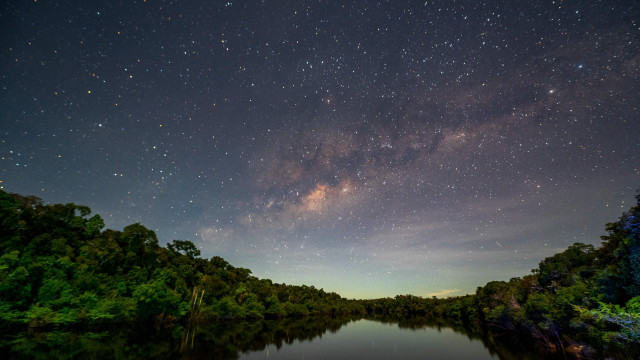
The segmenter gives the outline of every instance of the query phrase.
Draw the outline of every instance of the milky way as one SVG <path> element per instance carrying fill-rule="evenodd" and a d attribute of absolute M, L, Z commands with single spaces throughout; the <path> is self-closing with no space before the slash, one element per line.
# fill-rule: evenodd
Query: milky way
<path fill-rule="evenodd" d="M 146 1 L 117 2 L 94 1 L 71 5 L 61 1 L 5 2 L 0 13 L 0 185 L 5 191 L 35 195 L 49 203 L 70 202 L 86 205 L 104 217 L 108 227 L 118 229 L 137 221 L 156 231 L 162 244 L 178 238 L 196 243 L 205 257 L 221 256 L 233 264 L 251 269 L 256 276 L 293 284 L 309 284 L 350 297 L 379 297 L 410 293 L 421 296 L 466 294 L 489 281 L 526 275 L 539 261 L 578 241 L 598 245 L 605 225 L 630 206 L 640 182 L 640 5 L 630 1 L 573 2 L 435 1 Z"/>

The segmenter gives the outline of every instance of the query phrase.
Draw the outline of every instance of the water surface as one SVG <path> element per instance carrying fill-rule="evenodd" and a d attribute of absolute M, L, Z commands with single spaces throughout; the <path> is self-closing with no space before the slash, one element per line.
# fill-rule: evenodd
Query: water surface
<path fill-rule="evenodd" d="M 303 359 L 307 360 L 322 359 L 422 359 L 428 358 L 445 360 L 450 359 L 498 359 L 497 354 L 492 355 L 480 340 L 470 338 L 449 328 L 425 328 L 414 330 L 401 328 L 396 324 L 387 324 L 376 321 L 363 319 L 346 325 L 341 328 L 335 333 L 317 337 L 311 340 L 297 341 L 290 345 L 279 348 L 272 344 L 262 351 L 243 354 L 240 359 L 254 360 L 261 359 Z"/>
<path fill-rule="evenodd" d="M 442 319 L 408 317 L 365 319 L 361 317 L 319 317 L 237 322 L 230 321 L 202 322 L 159 328 L 148 326 L 131 326 L 96 329 L 42 331 L 28 330 L 21 332 L 4 329 L 4 333 L 0 333 L 0 358 L 5 359 L 190 359 L 346 359 L 352 360 L 377 359 L 523 359 L 538 360 L 544 358 L 516 344 L 510 346 L 498 338 L 474 328 L 451 324 Z"/>

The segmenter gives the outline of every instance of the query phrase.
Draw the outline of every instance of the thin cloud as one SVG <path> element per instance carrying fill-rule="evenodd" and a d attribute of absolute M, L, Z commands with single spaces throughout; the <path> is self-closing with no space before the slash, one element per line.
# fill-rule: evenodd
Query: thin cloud
<path fill-rule="evenodd" d="M 459 291 L 458 289 L 446 289 L 444 290 L 440 290 L 442 291 L 427 294 L 427 296 L 431 297 L 435 296 L 436 297 L 440 297 L 449 295 L 455 293 Z"/>

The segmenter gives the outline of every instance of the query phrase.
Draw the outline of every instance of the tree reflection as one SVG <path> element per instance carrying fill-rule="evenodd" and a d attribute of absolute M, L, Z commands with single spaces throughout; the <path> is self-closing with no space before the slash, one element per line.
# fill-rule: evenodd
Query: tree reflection
<path fill-rule="evenodd" d="M 37 332 L 30 330 L 17 335 L 6 334 L 1 337 L 0 354 L 2 358 L 57 359 L 139 359 L 144 358 L 167 359 L 179 358 L 188 359 L 237 359 L 242 353 L 262 351 L 272 344 L 278 349 L 286 345 L 290 345 L 297 341 L 301 342 L 312 341 L 329 333 L 335 333 L 344 325 L 364 318 L 387 324 L 396 324 L 399 328 L 414 331 L 433 329 L 440 331 L 448 328 L 465 335 L 471 340 L 480 340 L 488 351 L 502 359 L 536 359 L 540 357 L 519 350 L 521 344 L 515 343 L 515 346 L 505 346 L 504 338 L 461 323 L 453 324 L 440 318 L 416 317 L 349 316 L 345 317 L 308 317 L 242 322 L 227 321 L 209 322 L 203 321 L 163 328 L 133 326 L 113 329 Z"/>

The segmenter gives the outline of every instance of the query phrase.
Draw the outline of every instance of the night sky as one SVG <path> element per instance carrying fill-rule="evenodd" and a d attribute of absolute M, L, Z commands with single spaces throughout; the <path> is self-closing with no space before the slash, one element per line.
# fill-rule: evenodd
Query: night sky
<path fill-rule="evenodd" d="M 409 293 L 422 296 L 466 295 L 487 282 L 526 275 L 543 259 L 578 241 L 598 245 L 605 226 L 631 206 L 640 183 L 640 4 L 635 1 L 241 1 L 32 1 L 4 0 L 0 12 L 0 183 L 5 191 L 38 196 L 48 203 L 74 203 L 88 206 L 115 230 L 138 221 L 156 232 L 162 245 L 174 239 L 193 241 L 206 257 L 221 256 L 235 266 L 250 268 L 255 276 L 289 284 L 306 284 L 359 299 Z"/>

